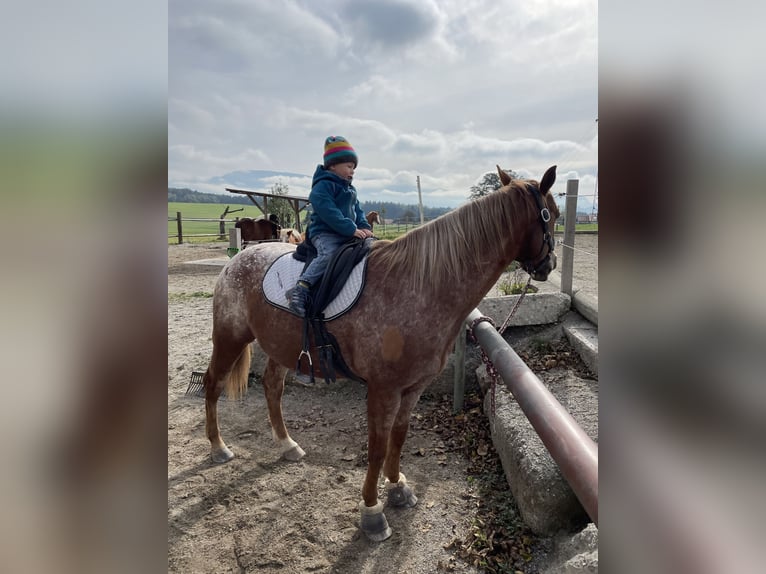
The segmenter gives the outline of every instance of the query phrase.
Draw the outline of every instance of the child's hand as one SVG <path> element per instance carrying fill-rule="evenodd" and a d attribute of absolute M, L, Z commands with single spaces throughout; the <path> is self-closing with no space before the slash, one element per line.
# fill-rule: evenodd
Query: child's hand
<path fill-rule="evenodd" d="M 358 238 L 361 239 L 365 239 L 366 237 L 365 233 L 363 232 L 367 231 L 362 229 L 357 228 L 354 233 L 353 236 Z"/>

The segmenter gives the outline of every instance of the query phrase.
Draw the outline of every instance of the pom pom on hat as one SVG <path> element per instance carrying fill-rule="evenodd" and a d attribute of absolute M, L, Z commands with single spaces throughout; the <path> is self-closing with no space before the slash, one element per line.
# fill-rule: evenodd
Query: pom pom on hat
<path fill-rule="evenodd" d="M 325 140 L 324 149 L 324 167 L 327 168 L 335 164 L 347 162 L 353 162 L 356 168 L 358 164 L 358 157 L 354 149 L 346 139 L 340 136 L 330 136 Z"/>

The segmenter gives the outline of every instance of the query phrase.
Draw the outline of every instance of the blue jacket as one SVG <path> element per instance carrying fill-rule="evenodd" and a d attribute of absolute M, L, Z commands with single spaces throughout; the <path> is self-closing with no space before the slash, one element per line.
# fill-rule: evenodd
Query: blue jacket
<path fill-rule="evenodd" d="M 320 233 L 329 232 L 350 238 L 357 228 L 371 229 L 359 204 L 354 186 L 334 173 L 325 169 L 322 165 L 318 165 L 313 177 L 312 186 L 309 198 L 313 211 L 307 232 L 311 236 L 315 236 Z"/>

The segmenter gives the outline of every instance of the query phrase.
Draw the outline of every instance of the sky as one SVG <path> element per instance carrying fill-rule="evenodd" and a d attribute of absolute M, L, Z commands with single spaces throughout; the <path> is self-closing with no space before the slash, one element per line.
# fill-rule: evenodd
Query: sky
<path fill-rule="evenodd" d="M 326 136 L 344 135 L 359 154 L 359 164 L 353 181 L 361 200 L 417 203 L 417 175 L 425 205 L 454 207 L 466 201 L 470 188 L 497 165 L 537 180 L 550 165 L 558 165 L 555 192 L 564 192 L 567 179 L 579 179 L 579 195 L 592 197 L 597 191 L 598 101 L 597 0 L 331 0 L 315 1 L 219 0 L 170 0 L 168 18 L 168 178 L 170 187 L 186 187 L 204 192 L 225 193 L 226 174 L 261 169 L 310 176 L 321 161 Z M 260 180 L 263 192 L 278 181 L 287 184 L 292 195 L 309 195 L 310 179 L 283 175 Z"/>

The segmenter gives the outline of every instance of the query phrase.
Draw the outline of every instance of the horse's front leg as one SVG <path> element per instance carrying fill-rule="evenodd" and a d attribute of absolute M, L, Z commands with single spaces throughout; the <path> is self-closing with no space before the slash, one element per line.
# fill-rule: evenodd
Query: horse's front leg
<path fill-rule="evenodd" d="M 266 364 L 263 377 L 263 386 L 268 408 L 273 437 L 284 459 L 291 461 L 298 461 L 306 454 L 303 450 L 289 435 L 283 418 L 281 401 L 284 389 L 284 381 L 287 369 L 277 363 L 269 357 Z"/>
<path fill-rule="evenodd" d="M 395 507 L 412 507 L 416 505 L 418 500 L 412 489 L 407 483 L 405 475 L 400 471 L 400 461 L 402 448 L 408 431 L 410 418 L 412 410 L 419 399 L 422 390 L 419 386 L 406 392 L 402 396 L 400 405 L 389 438 L 383 470 L 388 505 Z"/>
<path fill-rule="evenodd" d="M 379 541 L 387 539 L 392 534 L 383 511 L 383 502 L 378 500 L 377 491 L 378 481 L 385 457 L 390 433 L 399 404 L 399 397 L 388 396 L 378 390 L 378 387 L 368 384 L 368 467 L 362 491 L 363 500 L 359 504 L 361 515 L 361 529 L 370 540 Z"/>

